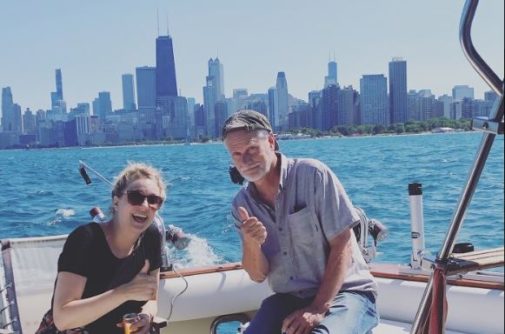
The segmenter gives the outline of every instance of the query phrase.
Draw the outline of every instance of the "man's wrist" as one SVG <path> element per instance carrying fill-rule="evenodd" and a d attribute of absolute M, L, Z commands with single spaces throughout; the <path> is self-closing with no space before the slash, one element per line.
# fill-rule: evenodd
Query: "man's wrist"
<path fill-rule="evenodd" d="M 330 307 L 330 303 L 328 302 L 321 303 L 319 302 L 314 302 L 308 307 L 315 313 L 321 314 L 325 314 L 329 309 Z"/>

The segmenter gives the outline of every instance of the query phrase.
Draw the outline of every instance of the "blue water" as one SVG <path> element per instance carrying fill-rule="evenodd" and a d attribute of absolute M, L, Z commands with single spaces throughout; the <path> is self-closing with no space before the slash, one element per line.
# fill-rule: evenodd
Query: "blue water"
<path fill-rule="evenodd" d="M 227 170 L 230 159 L 221 143 L 209 144 L 113 147 L 109 148 L 22 150 L 0 151 L 0 238 L 64 234 L 89 220 L 88 211 L 93 205 L 108 208 L 110 201 L 110 188 L 91 174 L 94 183 L 85 185 L 78 172 L 78 160 L 82 160 L 110 179 L 129 161 L 145 161 L 159 167 L 170 182 L 167 201 L 161 213 L 166 223 L 176 224 L 192 235 L 193 241 L 185 251 L 172 251 L 180 266 L 191 266 L 240 260 L 240 241 L 231 224 L 228 211 L 230 202 L 238 187 L 229 181 Z M 369 216 L 378 219 L 388 226 L 391 235 L 381 244 L 376 262 L 408 262 L 410 257 L 410 223 L 407 184 L 415 181 L 423 183 L 426 239 L 427 248 L 433 253 L 438 251 L 450 221 L 482 135 L 478 133 L 458 133 L 452 134 L 316 139 L 281 141 L 281 149 L 286 155 L 318 158 L 330 166 L 339 177 L 355 205 L 362 206 Z M 477 248 L 502 246 L 504 241 L 504 139 L 501 135 L 496 141 L 461 231 L 458 241 L 472 241 Z"/>

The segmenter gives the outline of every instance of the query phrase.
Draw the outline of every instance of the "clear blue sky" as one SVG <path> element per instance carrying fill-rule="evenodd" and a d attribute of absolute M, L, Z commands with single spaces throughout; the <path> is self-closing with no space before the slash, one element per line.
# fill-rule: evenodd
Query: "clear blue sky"
<path fill-rule="evenodd" d="M 250 93 L 265 92 L 274 85 L 277 71 L 285 71 L 290 94 L 306 100 L 308 91 L 321 89 L 330 53 L 334 53 L 338 66 L 339 84 L 358 87 L 361 74 L 387 74 L 388 60 L 399 55 L 408 61 L 408 89 L 430 89 L 437 95 L 449 93 L 455 84 L 466 84 L 475 88 L 476 97 L 480 98 L 488 88 L 465 60 L 458 42 L 459 21 L 464 0 L 426 0 L 421 1 L 389 0 L 352 1 L 344 0 L 176 0 L 168 1 L 146 0 L 47 0 L 25 0 L 21 1 L 3 1 L 0 5 L 0 87 L 11 86 L 15 100 L 24 109 L 50 108 L 50 92 L 55 90 L 54 69 L 61 68 L 63 73 L 64 95 L 68 107 L 73 107 L 79 102 L 91 102 L 99 91 L 111 91 L 114 109 L 122 106 L 121 73 L 134 73 L 136 66 L 155 65 L 155 39 L 157 35 L 156 12 L 159 8 L 161 34 L 166 32 L 168 16 L 170 33 L 174 43 L 178 86 L 183 95 L 202 101 L 202 92 L 209 58 L 218 55 L 224 66 L 226 95 L 230 96 L 234 88 L 248 88 Z M 473 30 L 474 42 L 482 56 L 490 63 L 502 79 L 504 71 L 504 0 L 481 0 Z"/>

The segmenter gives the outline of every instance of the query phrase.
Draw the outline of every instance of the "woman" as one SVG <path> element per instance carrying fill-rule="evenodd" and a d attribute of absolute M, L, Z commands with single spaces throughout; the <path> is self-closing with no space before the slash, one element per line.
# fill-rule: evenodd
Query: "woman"
<path fill-rule="evenodd" d="M 116 178 L 112 193 L 112 219 L 104 224 L 90 223 L 76 228 L 68 237 L 58 261 L 58 271 L 51 309 L 44 318 L 37 334 L 62 332 L 67 333 L 123 333 L 121 320 L 124 314 L 139 313 L 137 319 L 132 326 L 132 333 L 149 333 L 152 319 L 157 310 L 157 297 L 161 256 L 161 236 L 157 228 L 152 224 L 154 216 L 165 200 L 165 185 L 159 171 L 150 166 L 138 162 L 128 165 Z"/>

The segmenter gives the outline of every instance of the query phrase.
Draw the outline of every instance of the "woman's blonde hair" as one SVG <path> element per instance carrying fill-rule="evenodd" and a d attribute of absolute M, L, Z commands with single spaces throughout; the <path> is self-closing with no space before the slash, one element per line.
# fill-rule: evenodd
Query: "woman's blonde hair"
<path fill-rule="evenodd" d="M 112 197 L 116 196 L 121 197 L 125 191 L 129 184 L 139 179 L 145 178 L 155 181 L 159 188 L 160 192 L 159 196 L 166 200 L 166 186 L 160 171 L 152 166 L 144 163 L 129 162 L 127 166 L 116 176 L 114 181 L 112 193 Z"/>

